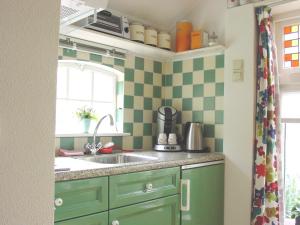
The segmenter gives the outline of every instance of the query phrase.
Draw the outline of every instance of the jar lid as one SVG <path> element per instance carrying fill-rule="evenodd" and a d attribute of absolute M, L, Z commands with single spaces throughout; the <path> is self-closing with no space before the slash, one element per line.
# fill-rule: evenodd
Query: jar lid
<path fill-rule="evenodd" d="M 139 22 L 133 22 L 129 25 L 138 25 L 143 26 L 143 24 Z"/>
<path fill-rule="evenodd" d="M 147 30 L 149 30 L 156 31 L 157 33 L 157 30 L 150 26 L 145 28 Z"/>
<path fill-rule="evenodd" d="M 160 31 L 159 34 L 165 34 L 170 35 L 168 32 L 164 31 Z"/>

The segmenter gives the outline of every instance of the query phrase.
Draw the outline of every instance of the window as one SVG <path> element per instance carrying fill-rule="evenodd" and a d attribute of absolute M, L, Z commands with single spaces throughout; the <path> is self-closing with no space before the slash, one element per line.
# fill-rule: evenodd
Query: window
<path fill-rule="evenodd" d="M 96 64 L 81 61 L 61 60 L 58 65 L 57 80 L 56 120 L 56 134 L 67 134 L 82 133 L 82 126 L 75 113 L 79 107 L 93 107 L 98 118 L 100 118 L 106 114 L 111 114 L 115 118 L 117 106 L 117 101 L 116 90 L 118 78 L 118 72 L 111 68 Z M 100 128 L 105 129 L 105 132 L 112 132 L 111 127 L 108 121 L 104 121 Z M 91 126 L 92 130 L 96 123 L 96 120 Z"/>
<path fill-rule="evenodd" d="M 283 34 L 284 40 L 284 68 L 295 68 L 299 67 L 299 55 L 300 51 L 299 46 L 300 35 L 299 34 L 300 30 L 299 28 L 299 24 L 296 24 L 292 25 L 286 26 L 282 29 L 284 29 L 284 36 Z"/>
<path fill-rule="evenodd" d="M 300 129 L 300 107 L 298 103 L 300 98 L 300 88 L 298 91 L 292 90 L 284 90 L 282 94 L 281 101 L 282 132 L 282 140 L 284 156 L 284 166 L 285 200 L 285 224 L 287 225 L 294 224 L 294 220 L 291 217 L 291 209 L 294 205 L 300 195 L 300 167 L 299 163 L 300 153 L 300 141 L 299 137 Z"/>

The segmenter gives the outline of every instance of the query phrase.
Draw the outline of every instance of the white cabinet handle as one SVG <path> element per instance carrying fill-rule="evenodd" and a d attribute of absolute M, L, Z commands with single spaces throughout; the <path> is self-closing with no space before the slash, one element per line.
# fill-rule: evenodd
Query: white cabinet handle
<path fill-rule="evenodd" d="M 181 211 L 189 211 L 190 209 L 190 180 L 181 180 Z M 186 186 L 186 205 L 183 205 L 183 186 Z"/>
<path fill-rule="evenodd" d="M 63 199 L 59 198 L 55 199 L 54 203 L 56 207 L 59 207 L 63 205 Z"/>
<path fill-rule="evenodd" d="M 153 189 L 153 184 L 151 183 L 147 183 L 145 187 L 144 193 L 145 192 L 151 192 Z"/>
<path fill-rule="evenodd" d="M 118 220 L 114 220 L 113 222 L 112 220 L 112 225 L 119 225 L 120 224 Z"/>

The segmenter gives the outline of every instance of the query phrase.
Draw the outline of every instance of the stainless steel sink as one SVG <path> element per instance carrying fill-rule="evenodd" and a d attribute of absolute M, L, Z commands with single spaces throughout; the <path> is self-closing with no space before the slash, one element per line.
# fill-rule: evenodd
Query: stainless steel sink
<path fill-rule="evenodd" d="M 145 156 L 138 155 L 122 154 L 116 154 L 112 155 L 102 155 L 85 157 L 81 158 L 76 158 L 78 159 L 87 161 L 92 162 L 106 164 L 120 164 L 137 163 L 141 162 L 157 160 L 158 159 L 157 157 Z"/>

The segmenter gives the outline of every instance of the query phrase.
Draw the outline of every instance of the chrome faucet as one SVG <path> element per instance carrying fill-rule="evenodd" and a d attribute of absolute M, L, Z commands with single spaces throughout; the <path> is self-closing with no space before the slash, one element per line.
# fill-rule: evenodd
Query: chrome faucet
<path fill-rule="evenodd" d="M 110 120 L 110 125 L 112 126 L 114 125 L 114 121 L 112 115 L 110 114 L 106 114 L 108 115 L 103 116 L 99 121 L 96 126 L 93 135 L 93 142 L 92 144 L 88 143 L 84 146 L 86 153 L 95 155 L 98 151 L 98 150 L 102 148 L 103 146 L 101 142 L 97 143 L 96 142 L 96 137 L 98 129 L 101 124 L 106 117 L 108 117 Z"/>

